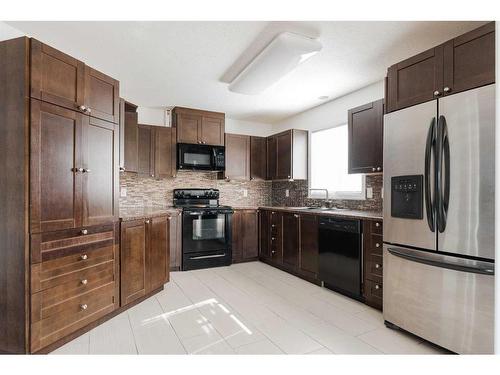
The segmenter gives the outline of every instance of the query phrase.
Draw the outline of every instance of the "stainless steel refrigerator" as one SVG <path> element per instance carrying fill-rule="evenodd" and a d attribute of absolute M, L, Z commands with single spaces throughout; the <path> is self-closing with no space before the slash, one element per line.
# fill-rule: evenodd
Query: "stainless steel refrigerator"
<path fill-rule="evenodd" d="M 396 326 L 457 353 L 493 353 L 494 331 L 494 225 L 495 187 L 494 183 L 495 137 L 495 84 L 445 97 L 384 115 L 384 206 L 383 315 L 387 325 Z"/>

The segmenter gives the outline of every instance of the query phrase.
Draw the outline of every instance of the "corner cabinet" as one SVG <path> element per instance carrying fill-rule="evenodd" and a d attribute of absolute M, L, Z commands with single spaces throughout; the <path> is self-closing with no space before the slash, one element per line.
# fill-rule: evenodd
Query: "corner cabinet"
<path fill-rule="evenodd" d="M 383 127 L 384 99 L 379 100 L 348 110 L 348 173 L 352 174 L 357 173 L 370 173 L 381 172 L 383 169 Z"/>
<path fill-rule="evenodd" d="M 304 130 L 291 129 L 271 136 L 267 138 L 267 178 L 271 180 L 303 180 L 307 179 L 308 138 L 308 132 Z"/>
<path fill-rule="evenodd" d="M 386 111 L 391 112 L 438 98 L 444 96 L 490 84 L 495 82 L 495 22 L 490 22 L 480 27 L 433 48 L 398 63 L 388 68 L 386 84 Z"/>
<path fill-rule="evenodd" d="M 232 219 L 232 259 L 234 263 L 257 260 L 259 253 L 259 226 L 258 211 L 253 209 L 235 209 Z"/>
<path fill-rule="evenodd" d="M 180 107 L 175 107 L 172 112 L 173 120 L 173 125 L 177 130 L 177 143 L 199 144 L 203 144 L 220 146 L 224 146 L 225 122 L 225 113 L 213 112 L 195 109 Z"/>
<path fill-rule="evenodd" d="M 250 167 L 251 163 L 250 158 L 250 136 L 235 134 L 227 134 L 225 136 L 225 148 L 226 164 L 224 174 L 224 178 L 228 180 L 250 180 Z"/>

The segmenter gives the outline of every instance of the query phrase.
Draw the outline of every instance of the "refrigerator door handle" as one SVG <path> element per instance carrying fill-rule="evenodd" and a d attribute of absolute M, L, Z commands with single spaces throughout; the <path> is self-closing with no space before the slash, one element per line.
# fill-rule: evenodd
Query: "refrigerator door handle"
<path fill-rule="evenodd" d="M 453 258 L 455 262 L 448 262 L 444 260 L 445 256 L 427 253 L 419 250 L 417 255 L 414 250 L 405 251 L 404 249 L 396 248 L 388 248 L 389 253 L 395 256 L 411 261 L 436 267 L 444 268 L 457 271 L 488 275 L 494 275 L 494 263 L 490 263 L 458 258 Z"/>
<path fill-rule="evenodd" d="M 449 141 L 447 129 L 446 118 L 442 115 L 438 119 L 437 134 L 437 147 L 436 170 L 436 200 L 437 222 L 438 232 L 443 233 L 446 228 L 450 189 L 450 154 Z"/>
<path fill-rule="evenodd" d="M 435 205 L 432 200 L 431 175 L 431 171 L 432 153 L 435 157 L 436 139 L 436 119 L 437 118 L 433 117 L 428 131 L 426 143 L 425 156 L 424 185 L 425 183 L 425 200 L 427 220 L 429 227 L 432 232 L 435 232 Z M 436 198 L 436 195 L 433 196 Z"/>

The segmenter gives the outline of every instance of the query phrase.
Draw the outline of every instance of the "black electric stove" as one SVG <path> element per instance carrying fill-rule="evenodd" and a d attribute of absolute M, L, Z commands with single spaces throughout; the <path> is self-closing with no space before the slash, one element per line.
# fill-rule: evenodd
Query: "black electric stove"
<path fill-rule="evenodd" d="M 203 189 L 198 188 L 194 189 L 174 189 L 173 202 L 175 207 L 182 208 L 183 212 L 182 239 L 182 270 L 188 270 L 230 265 L 232 260 L 231 235 L 231 223 L 233 210 L 230 206 L 219 206 L 219 189 Z"/>

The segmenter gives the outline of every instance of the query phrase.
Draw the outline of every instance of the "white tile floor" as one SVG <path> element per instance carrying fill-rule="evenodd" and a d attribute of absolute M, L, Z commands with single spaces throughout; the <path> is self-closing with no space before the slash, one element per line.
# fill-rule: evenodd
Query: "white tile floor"
<path fill-rule="evenodd" d="M 284 354 L 438 354 L 444 351 L 410 335 L 389 329 L 384 326 L 381 313 L 361 303 L 307 282 L 260 262 L 252 262 L 220 268 L 171 273 L 171 282 L 165 285 L 165 290 L 135 306 L 53 352 L 55 354 Z"/>

